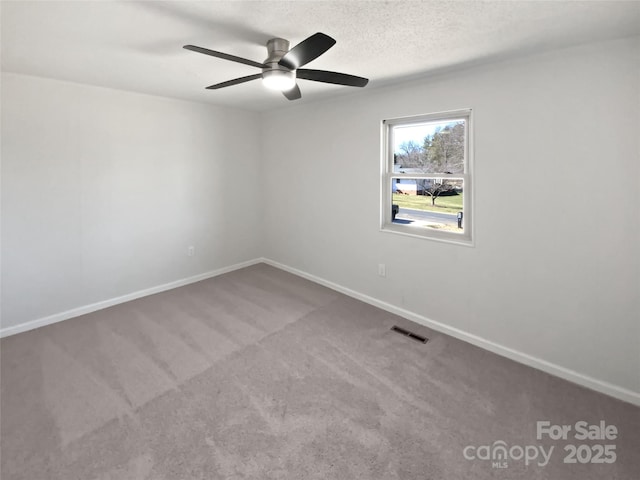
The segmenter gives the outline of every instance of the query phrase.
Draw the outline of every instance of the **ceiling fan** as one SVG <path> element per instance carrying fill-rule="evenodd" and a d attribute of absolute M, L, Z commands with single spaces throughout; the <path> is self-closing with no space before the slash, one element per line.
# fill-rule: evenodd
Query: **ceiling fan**
<path fill-rule="evenodd" d="M 336 43 L 334 39 L 322 33 L 318 32 L 304 40 L 290 50 L 288 40 L 277 38 L 272 38 L 266 43 L 268 54 L 267 59 L 262 63 L 193 45 L 185 45 L 183 48 L 200 53 L 251 66 L 262 69 L 262 73 L 234 79 L 206 87 L 208 89 L 218 89 L 235 85 L 258 79 L 262 79 L 263 84 L 268 88 L 281 91 L 288 100 L 295 100 L 301 98 L 301 93 L 295 79 L 301 79 L 347 86 L 362 87 L 367 85 L 368 79 L 343 73 L 321 70 L 306 69 L 300 68 L 323 54 Z"/>

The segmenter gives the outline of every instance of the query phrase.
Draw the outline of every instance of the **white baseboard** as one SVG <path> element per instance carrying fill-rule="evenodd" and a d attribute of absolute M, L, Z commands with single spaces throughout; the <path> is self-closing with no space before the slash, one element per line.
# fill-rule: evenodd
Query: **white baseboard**
<path fill-rule="evenodd" d="M 45 317 L 22 323 L 17 325 L 4 328 L 0 328 L 0 338 L 20 333 L 65 320 L 140 298 L 176 288 L 210 278 L 259 263 L 263 263 L 263 259 L 257 258 L 193 276 L 135 292 L 114 298 L 75 308 Z"/>
<path fill-rule="evenodd" d="M 585 387 L 635 405 L 640 406 L 640 392 L 635 392 L 624 388 L 586 375 L 496 343 L 478 336 L 436 321 L 345 287 L 330 281 L 264 257 L 262 261 L 267 264 L 314 282 L 414 322 L 469 343 L 507 358 Z"/>

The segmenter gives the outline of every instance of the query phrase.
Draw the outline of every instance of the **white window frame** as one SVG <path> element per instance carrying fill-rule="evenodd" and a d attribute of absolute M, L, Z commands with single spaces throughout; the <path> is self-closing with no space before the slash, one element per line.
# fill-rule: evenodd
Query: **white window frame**
<path fill-rule="evenodd" d="M 388 119 L 382 121 L 381 190 L 381 200 L 380 219 L 381 231 L 421 238 L 468 246 L 474 246 L 473 181 L 473 113 L 471 108 L 459 110 Z M 464 173 L 456 174 L 446 174 L 442 173 L 428 174 L 404 173 L 394 172 L 393 127 L 403 125 L 436 123 L 463 118 L 466 122 L 465 135 L 465 152 Z M 392 222 L 392 180 L 403 179 L 458 179 L 463 180 L 464 189 L 463 202 L 463 233 L 444 231 L 429 228 L 398 224 Z"/>

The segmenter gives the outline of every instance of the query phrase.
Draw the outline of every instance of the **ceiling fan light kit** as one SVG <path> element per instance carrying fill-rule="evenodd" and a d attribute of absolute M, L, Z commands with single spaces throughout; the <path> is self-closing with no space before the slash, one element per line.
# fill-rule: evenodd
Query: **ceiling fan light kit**
<path fill-rule="evenodd" d="M 285 91 L 292 89 L 296 84 L 296 80 L 294 72 L 290 71 L 274 70 L 263 72 L 262 79 L 264 86 L 272 90 Z"/>
<path fill-rule="evenodd" d="M 324 53 L 336 43 L 334 39 L 322 33 L 318 32 L 304 40 L 290 50 L 288 40 L 277 38 L 270 39 L 267 43 L 268 58 L 262 63 L 192 45 L 185 45 L 184 48 L 196 52 L 262 69 L 262 73 L 238 78 L 206 87 L 213 90 L 243 83 L 260 78 L 264 86 L 270 89 L 281 91 L 288 100 L 295 100 L 301 98 L 301 92 L 295 80 L 301 79 L 347 86 L 363 87 L 368 83 L 368 79 L 347 74 L 322 70 L 313 70 L 300 68 Z"/>

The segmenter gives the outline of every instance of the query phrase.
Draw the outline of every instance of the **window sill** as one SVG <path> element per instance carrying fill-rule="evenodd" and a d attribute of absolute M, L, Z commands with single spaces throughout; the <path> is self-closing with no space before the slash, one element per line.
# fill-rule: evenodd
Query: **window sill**
<path fill-rule="evenodd" d="M 466 235 L 450 232 L 436 231 L 422 227 L 412 227 L 390 223 L 386 223 L 379 229 L 383 232 L 397 234 L 417 238 L 458 245 L 469 247 L 475 247 L 473 240 Z"/>

